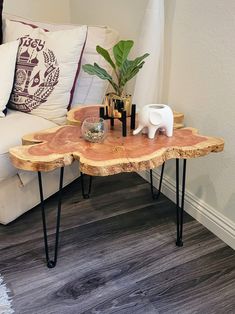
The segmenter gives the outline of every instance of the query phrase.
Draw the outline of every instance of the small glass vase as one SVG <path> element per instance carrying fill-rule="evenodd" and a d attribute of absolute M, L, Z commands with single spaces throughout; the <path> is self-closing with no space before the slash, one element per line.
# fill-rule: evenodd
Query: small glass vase
<path fill-rule="evenodd" d="M 107 130 L 106 125 L 104 119 L 97 117 L 88 117 L 83 121 L 81 129 L 82 131 L 82 135 L 84 139 L 90 142 L 96 143 L 100 143 L 104 140 Z"/>

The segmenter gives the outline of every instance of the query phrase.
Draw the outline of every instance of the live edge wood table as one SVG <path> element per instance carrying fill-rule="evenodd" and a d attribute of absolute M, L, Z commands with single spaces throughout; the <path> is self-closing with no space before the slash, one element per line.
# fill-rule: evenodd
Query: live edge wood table
<path fill-rule="evenodd" d="M 90 192 L 91 180 L 90 182 L 88 194 L 84 194 L 83 173 L 91 176 L 105 176 L 117 174 L 123 172 L 134 172 L 144 170 L 150 170 L 151 188 L 152 196 L 157 199 L 160 194 L 165 161 L 171 159 L 176 159 L 176 219 L 177 229 L 176 246 L 182 246 L 183 219 L 186 176 L 186 160 L 192 158 L 204 156 L 212 152 L 219 152 L 223 150 L 224 145 L 224 141 L 219 138 L 203 136 L 198 134 L 196 129 L 190 128 L 175 129 L 173 137 L 169 138 L 163 134 L 159 134 L 155 139 L 148 139 L 146 135 L 140 135 L 133 136 L 130 132 L 126 137 L 122 137 L 119 125 L 115 125 L 115 129 L 109 129 L 108 133 L 103 143 L 91 143 L 86 141 L 82 138 L 80 126 L 83 120 L 88 116 L 95 116 L 99 115 L 99 106 L 84 106 L 68 112 L 68 122 L 70 125 L 61 126 L 24 136 L 22 141 L 24 145 L 10 149 L 10 157 L 13 164 L 20 169 L 38 172 L 39 189 L 41 201 L 42 217 L 46 258 L 48 268 L 54 268 L 57 262 L 62 194 L 63 182 L 64 166 L 69 165 L 75 160 L 79 160 L 82 182 L 82 188 L 83 196 L 87 197 Z M 43 189 L 41 173 L 56 169 L 61 168 L 60 172 L 56 232 L 55 239 L 54 258 L 50 259 L 49 254 L 47 228 L 44 204 Z M 152 169 L 162 166 L 159 186 L 157 195 L 154 192 L 152 181 Z M 180 200 L 179 173 L 179 160 L 183 160 L 182 180 L 181 203 Z"/>

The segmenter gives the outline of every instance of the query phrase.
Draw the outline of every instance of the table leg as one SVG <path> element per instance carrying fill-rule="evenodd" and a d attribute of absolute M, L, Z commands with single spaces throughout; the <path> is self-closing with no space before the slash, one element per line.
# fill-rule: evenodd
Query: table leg
<path fill-rule="evenodd" d="M 48 268 L 53 268 L 56 266 L 57 260 L 58 250 L 59 238 L 60 220 L 61 212 L 62 194 L 63 182 L 64 168 L 62 167 L 60 171 L 60 179 L 58 195 L 58 205 L 57 210 L 56 229 L 55 242 L 54 253 L 54 260 L 50 259 L 49 255 L 48 240 L 47 225 L 46 220 L 45 209 L 45 205 L 43 191 L 42 181 L 41 172 L 38 172 L 38 176 L 39 188 L 41 204 L 42 220 L 43 224 L 44 242 L 44 243 L 47 265 Z"/>
<path fill-rule="evenodd" d="M 92 181 L 92 176 L 89 176 L 89 180 L 88 193 L 85 193 L 84 184 L 84 175 L 81 171 L 81 182 L 82 194 L 84 199 L 89 199 L 91 191 Z"/>
<path fill-rule="evenodd" d="M 182 187 L 181 206 L 180 204 L 180 200 L 179 181 L 179 159 L 176 159 L 176 212 L 177 232 L 177 237 L 176 244 L 178 247 L 182 247 L 183 245 L 182 237 L 183 235 L 183 228 L 184 202 L 185 192 L 186 174 L 186 159 L 183 160 L 183 168 L 182 183 Z"/>
<path fill-rule="evenodd" d="M 162 164 L 161 173 L 159 184 L 158 191 L 157 193 L 154 193 L 153 180 L 153 171 L 154 170 L 150 169 L 150 180 L 151 190 L 152 198 L 155 200 L 157 200 L 159 197 L 161 193 L 161 189 L 163 177 L 164 172 L 165 162 Z"/>

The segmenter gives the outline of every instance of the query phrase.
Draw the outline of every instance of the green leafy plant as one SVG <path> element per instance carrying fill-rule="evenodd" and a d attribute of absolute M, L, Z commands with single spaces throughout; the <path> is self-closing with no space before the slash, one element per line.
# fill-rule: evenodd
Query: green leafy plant
<path fill-rule="evenodd" d="M 110 64 L 113 69 L 114 77 L 113 77 L 104 69 L 100 67 L 97 63 L 91 64 L 87 64 L 83 65 L 83 70 L 87 73 L 91 75 L 95 75 L 104 80 L 108 80 L 112 86 L 115 92 L 118 96 L 122 96 L 124 88 L 127 82 L 133 78 L 139 71 L 143 66 L 145 62 L 144 59 L 150 55 L 147 53 L 133 60 L 128 60 L 129 54 L 135 42 L 131 40 L 120 40 L 113 48 L 113 55 L 115 60 L 112 59 L 108 51 L 100 46 L 96 46 L 96 51 Z"/>

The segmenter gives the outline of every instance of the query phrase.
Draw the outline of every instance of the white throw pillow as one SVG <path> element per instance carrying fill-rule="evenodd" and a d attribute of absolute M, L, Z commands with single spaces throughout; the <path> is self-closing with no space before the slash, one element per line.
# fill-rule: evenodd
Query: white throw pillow
<path fill-rule="evenodd" d="M 5 117 L 5 114 L 3 112 L 6 108 L 6 106 L 10 97 L 13 85 L 15 71 L 16 59 L 18 48 L 19 43 L 18 41 L 15 41 L 0 45 L 0 69 L 1 67 L 0 74 L 0 117 Z"/>
<path fill-rule="evenodd" d="M 112 47 L 117 43 L 119 36 L 117 31 L 106 26 L 88 26 L 87 38 L 84 51 L 82 58 L 82 65 L 88 63 L 92 64 L 95 62 L 102 66 L 110 74 L 112 73 L 112 69 L 109 65 L 96 51 L 96 45 L 100 45 L 108 50 L 111 55 L 112 53 Z M 72 105 L 80 104 L 101 103 L 107 90 L 107 81 L 102 80 L 94 76 L 92 76 L 86 73 L 81 69 L 77 81 L 72 101 Z M 62 30 L 67 29 L 71 29 L 76 27 L 79 25 L 65 24 L 57 24 L 42 22 L 34 21 L 24 18 L 7 14 L 3 15 L 3 41 L 6 42 L 11 40 L 11 35 L 8 31 L 6 25 L 6 19 L 9 19 L 21 22 L 27 24 L 32 26 L 30 27 L 38 27 L 52 31 Z"/>
<path fill-rule="evenodd" d="M 8 106 L 13 109 L 43 117 L 58 124 L 62 124 L 65 122 L 67 110 L 71 97 L 78 68 L 80 67 L 80 61 L 86 38 L 87 30 L 87 26 L 82 26 L 67 30 L 51 32 L 46 31 L 40 28 L 36 28 L 14 21 L 6 20 L 6 31 L 8 40 L 13 39 L 20 38 L 19 47 L 16 65 L 16 72 L 14 86 Z"/>

